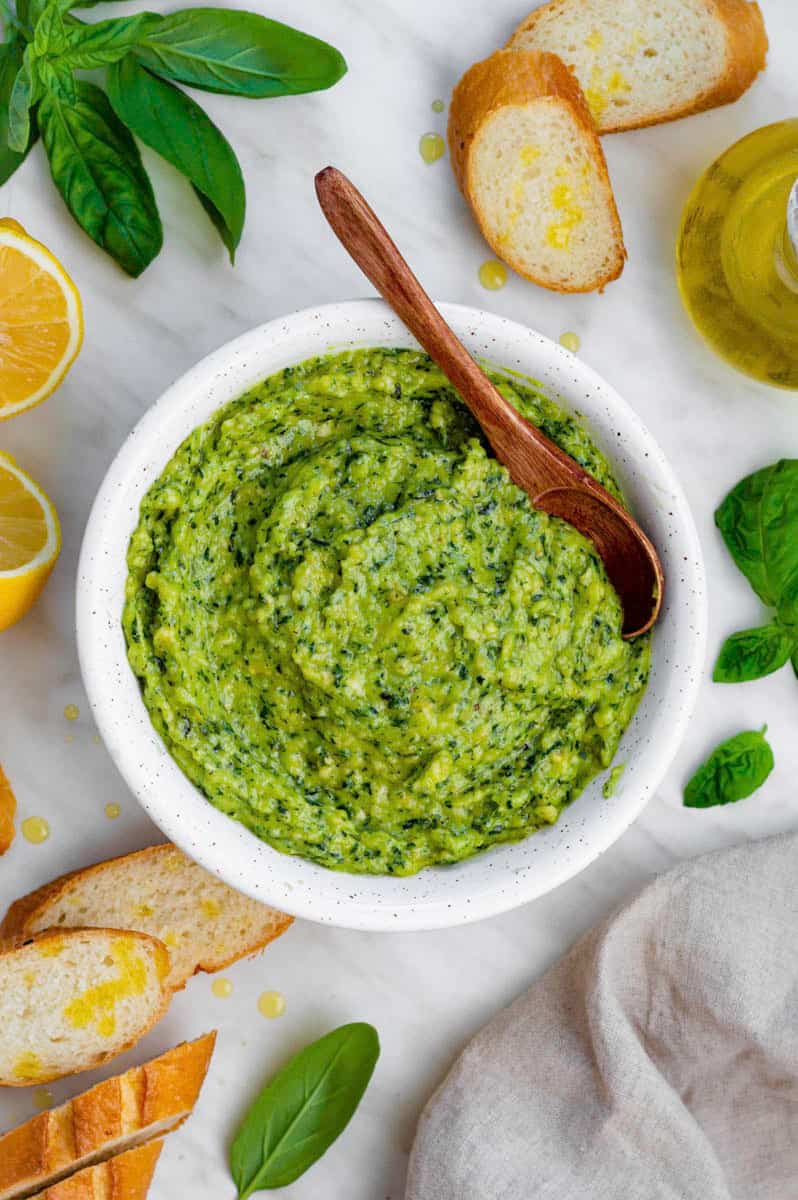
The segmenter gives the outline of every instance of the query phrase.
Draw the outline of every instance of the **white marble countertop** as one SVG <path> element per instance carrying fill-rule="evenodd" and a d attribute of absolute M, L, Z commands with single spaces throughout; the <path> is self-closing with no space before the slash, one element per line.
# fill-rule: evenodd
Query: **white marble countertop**
<path fill-rule="evenodd" d="M 0 192 L 0 213 L 14 215 L 61 257 L 81 288 L 85 306 L 87 342 L 66 383 L 45 406 L 0 426 L 0 443 L 47 488 L 64 522 L 64 551 L 42 600 L 25 620 L 0 636 L 0 758 L 14 784 L 23 816 L 42 813 L 53 826 L 50 841 L 35 848 L 20 838 L 0 864 L 0 907 L 60 872 L 155 841 L 156 831 L 138 808 L 94 734 L 79 674 L 74 638 L 74 576 L 82 532 L 97 485 L 126 433 L 164 388 L 204 354 L 247 328 L 289 310 L 370 292 L 327 228 L 313 198 L 312 175 L 329 161 L 347 171 L 373 201 L 433 296 L 492 309 L 556 337 L 568 329 L 580 334 L 582 355 L 631 402 L 662 444 L 687 490 L 703 543 L 710 586 L 710 655 L 729 632 L 758 622 L 759 605 L 715 534 L 711 513 L 740 476 L 781 456 L 798 454 L 798 398 L 736 376 L 702 346 L 679 306 L 672 253 L 680 209 L 697 174 L 727 145 L 760 125 L 796 114 L 798 91 L 794 69 L 798 16 L 794 0 L 760 0 L 772 42 L 768 70 L 739 103 L 689 120 L 604 140 L 630 257 L 623 275 L 603 296 L 562 297 L 513 278 L 500 293 L 482 290 L 476 272 L 488 254 L 457 192 L 446 159 L 427 167 L 417 153 L 420 134 L 445 127 L 430 102 L 446 97 L 465 66 L 502 43 L 525 10 L 520 0 L 249 0 L 247 5 L 327 38 L 344 50 L 351 72 L 333 92 L 261 103 L 206 95 L 204 101 L 240 154 L 248 186 L 249 214 L 236 268 L 230 269 L 213 230 L 182 179 L 146 150 L 165 224 L 165 250 L 137 283 L 129 280 L 74 227 L 52 187 L 40 148 Z M 214 999 L 207 976 L 193 981 L 147 1040 L 113 1066 L 115 1070 L 213 1026 L 220 1029 L 219 1047 L 195 1117 L 166 1144 L 152 1193 L 153 1199 L 233 1200 L 225 1147 L 256 1087 L 295 1049 L 341 1022 L 368 1019 L 379 1028 L 384 1050 L 374 1081 L 351 1127 L 320 1164 L 283 1193 L 292 1200 L 401 1200 L 407 1155 L 420 1107 L 468 1037 L 565 950 L 577 935 L 655 873 L 702 851 L 798 826 L 797 684 L 787 668 L 766 680 L 728 688 L 707 682 L 687 741 L 656 798 L 626 835 L 588 870 L 542 900 L 497 919 L 445 933 L 376 936 L 298 923 L 260 959 L 231 968 L 232 999 Z M 768 722 L 777 768 L 761 792 L 732 808 L 693 812 L 681 806 L 681 788 L 691 770 L 723 736 Z M 0 1094 L 0 1128 L 34 1111 L 29 1090 Z M 257 1014 L 256 998 L 267 987 L 286 993 L 287 1014 L 271 1023 Z M 86 1085 L 83 1078 L 52 1086 L 58 1100 Z M 123 808 L 115 823 L 103 816 L 109 800 Z M 69 702 L 82 710 L 73 724 L 62 713 Z"/>

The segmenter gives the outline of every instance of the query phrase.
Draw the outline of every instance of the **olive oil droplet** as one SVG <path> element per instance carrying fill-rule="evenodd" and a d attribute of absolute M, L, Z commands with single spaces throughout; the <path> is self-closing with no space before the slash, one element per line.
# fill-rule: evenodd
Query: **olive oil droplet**
<path fill-rule="evenodd" d="M 432 102 L 431 107 L 434 112 L 438 113 L 442 113 L 445 109 L 445 102 L 441 99 L 437 99 Z"/>
<path fill-rule="evenodd" d="M 444 139 L 438 133 L 426 133 L 420 138 L 419 148 L 421 156 L 425 163 L 429 165 L 440 159 L 444 155 L 445 149 Z"/>
<path fill-rule="evenodd" d="M 220 978 L 213 981 L 211 988 L 213 995 L 221 999 L 229 998 L 233 992 L 233 984 L 228 978 Z"/>
<path fill-rule="evenodd" d="M 479 267 L 479 279 L 482 286 L 489 290 L 498 290 L 505 286 L 508 278 L 508 274 L 507 269 L 504 264 L 497 260 L 488 260 Z"/>
<path fill-rule="evenodd" d="M 116 803 L 107 803 L 104 810 L 106 817 L 111 820 L 117 819 L 121 813 L 121 806 Z"/>
<path fill-rule="evenodd" d="M 280 1016 L 285 1012 L 286 1006 L 286 1001 L 284 995 L 277 991 L 265 991 L 260 997 L 258 1001 L 258 1009 L 262 1016 L 269 1019 L 273 1019 Z"/>
<path fill-rule="evenodd" d="M 560 345 L 571 352 L 576 353 L 580 347 L 580 338 L 575 332 L 567 331 L 560 336 L 559 341 Z"/>
<path fill-rule="evenodd" d="M 33 816 L 24 820 L 21 825 L 21 831 L 26 840 L 33 844 L 40 844 L 46 841 L 50 835 L 50 828 L 49 824 L 45 818 L 38 816 Z"/>
<path fill-rule="evenodd" d="M 63 714 L 66 719 L 70 721 L 77 721 L 80 715 L 80 710 L 78 706 L 74 704 L 67 704 L 63 710 Z"/>

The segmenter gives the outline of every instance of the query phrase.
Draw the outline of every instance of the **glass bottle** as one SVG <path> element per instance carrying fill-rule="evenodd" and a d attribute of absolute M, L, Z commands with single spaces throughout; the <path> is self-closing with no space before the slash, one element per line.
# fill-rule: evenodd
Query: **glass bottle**
<path fill-rule="evenodd" d="M 735 143 L 710 166 L 696 184 L 684 210 L 677 246 L 677 276 L 682 297 L 690 317 L 712 348 L 734 367 L 761 381 L 785 388 L 798 388 L 798 119 L 789 119 L 758 130 Z"/>

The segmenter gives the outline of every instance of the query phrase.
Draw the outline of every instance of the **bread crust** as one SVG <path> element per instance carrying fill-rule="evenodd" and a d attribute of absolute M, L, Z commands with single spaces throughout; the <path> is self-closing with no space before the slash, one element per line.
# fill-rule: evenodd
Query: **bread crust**
<path fill-rule="evenodd" d="M 175 853 L 185 857 L 171 842 L 164 842 L 132 853 L 101 861 L 86 868 L 68 873 L 48 883 L 14 902 L 0 925 L 0 940 L 28 935 L 45 906 L 60 901 L 76 882 L 83 884 L 106 872 L 125 869 L 132 862 L 151 861 L 162 855 Z M 215 951 L 198 962 L 193 973 L 219 971 L 242 958 L 258 953 L 279 936 L 293 923 L 294 918 L 271 909 L 276 918 L 272 929 L 259 938 L 254 938 L 243 951 L 220 957 Z M 188 980 L 184 979 L 172 985 L 172 991 L 181 990 Z"/>
<path fill-rule="evenodd" d="M 15 828 L 14 821 L 16 810 L 16 800 L 13 789 L 0 763 L 0 856 L 6 853 L 13 842 L 15 835 Z"/>
<path fill-rule="evenodd" d="M 106 1157 L 125 1139 L 134 1139 L 149 1127 L 167 1125 L 170 1131 L 184 1122 L 193 1110 L 206 1075 L 215 1044 L 217 1032 L 213 1031 L 191 1042 L 182 1043 L 147 1063 L 104 1081 L 57 1108 L 42 1113 L 0 1137 L 0 1200 L 6 1200 L 30 1194 L 32 1188 L 38 1188 Z"/>
<path fill-rule="evenodd" d="M 0 967 L 4 959 L 34 945 L 40 945 L 52 942 L 96 936 L 117 940 L 122 936 L 138 940 L 154 954 L 160 985 L 160 1001 L 146 1025 L 125 1043 L 111 1050 L 99 1051 L 89 1059 L 70 1070 L 53 1072 L 45 1069 L 37 1073 L 35 1082 L 43 1084 L 97 1067 L 124 1053 L 138 1042 L 164 1015 L 171 1001 L 172 990 L 165 985 L 170 965 L 168 949 L 160 940 L 149 935 L 136 931 L 101 928 L 82 929 L 72 928 L 68 929 L 49 929 L 31 936 L 17 936 L 0 943 Z M 6 1078 L 0 1077 L 0 1086 L 11 1087 L 27 1087 L 31 1085 L 31 1079 Z"/>
<path fill-rule="evenodd" d="M 474 214 L 483 236 L 496 254 L 521 276 L 548 289 L 563 292 L 583 292 L 599 290 L 621 274 L 626 256 L 621 225 L 603 152 L 587 102 L 575 77 L 558 56 L 546 51 L 497 50 L 488 58 L 471 66 L 455 87 L 451 101 L 448 128 L 448 139 L 451 162 L 458 184 Z M 488 118 L 506 106 L 522 106 L 543 98 L 564 104 L 570 109 L 580 129 L 584 144 L 606 189 L 612 227 L 618 251 L 614 262 L 603 277 L 583 287 L 568 286 L 535 276 L 524 263 L 514 258 L 505 245 L 498 243 L 487 226 L 478 197 L 470 182 L 470 162 L 473 149 Z"/>
<path fill-rule="evenodd" d="M 86 1168 L 32 1196 L 30 1200 L 145 1200 L 148 1193 L 163 1144 L 163 1140 L 157 1140 L 127 1151 L 102 1163 Z"/>
<path fill-rule="evenodd" d="M 691 102 L 661 110 L 645 118 L 625 119 L 620 115 L 610 124 L 599 120 L 596 125 L 601 134 L 622 132 L 675 120 L 735 101 L 750 87 L 756 77 L 765 66 L 769 45 L 762 13 L 756 0 L 704 0 L 708 12 L 723 25 L 726 39 L 726 58 L 724 71 L 718 82 L 699 92 Z M 524 34 L 534 30 L 544 13 L 549 17 L 568 8 L 570 0 L 551 0 L 527 16 L 516 29 L 507 43 L 506 49 L 520 52 L 516 44 Z"/>

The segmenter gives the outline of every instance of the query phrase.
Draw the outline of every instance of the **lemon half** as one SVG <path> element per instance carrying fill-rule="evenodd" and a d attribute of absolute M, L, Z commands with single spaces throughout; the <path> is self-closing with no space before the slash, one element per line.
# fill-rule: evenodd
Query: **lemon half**
<path fill-rule="evenodd" d="M 80 350 L 83 338 L 82 306 L 77 289 L 61 265 L 43 245 L 35 240 L 13 219 L 3 217 L 0 221 L 0 421 L 35 406 L 48 397 L 60 384 Z"/>
<path fill-rule="evenodd" d="M 10 456 L 0 452 L 0 630 L 7 628 L 27 613 L 40 594 L 58 557 L 61 546 L 61 532 L 57 514 L 51 502 L 35 482 L 19 468 Z"/>

